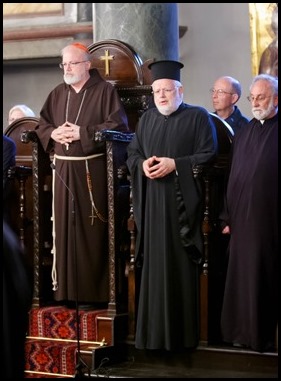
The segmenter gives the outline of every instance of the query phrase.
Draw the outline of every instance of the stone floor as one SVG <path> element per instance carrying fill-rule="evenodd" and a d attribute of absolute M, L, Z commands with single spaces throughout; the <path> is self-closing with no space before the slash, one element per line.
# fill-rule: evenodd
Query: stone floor
<path fill-rule="evenodd" d="M 278 353 L 258 353 L 248 350 L 232 348 L 199 347 L 196 351 L 173 354 L 167 353 L 151 353 L 134 349 L 133 346 L 129 345 L 126 360 L 118 362 L 112 362 L 110 356 L 105 357 L 101 360 L 100 364 L 95 370 L 83 373 L 83 377 L 92 378 L 102 377 L 103 378 L 278 378 Z M 75 378 L 80 378 L 79 373 Z"/>

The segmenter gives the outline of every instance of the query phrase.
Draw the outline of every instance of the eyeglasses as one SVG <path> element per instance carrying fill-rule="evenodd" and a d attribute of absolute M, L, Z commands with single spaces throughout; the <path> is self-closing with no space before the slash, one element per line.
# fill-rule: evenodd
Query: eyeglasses
<path fill-rule="evenodd" d="M 272 97 L 272 95 L 268 96 L 263 95 L 259 95 L 255 97 L 253 96 L 249 96 L 247 97 L 248 101 L 252 103 L 252 102 L 256 101 L 258 102 L 262 102 L 266 99 Z"/>
<path fill-rule="evenodd" d="M 209 90 L 209 91 L 212 95 L 217 94 L 218 97 L 219 95 L 219 97 L 224 95 L 226 94 L 233 95 L 233 93 L 228 92 L 221 89 L 217 89 L 217 90 L 212 88 L 212 89 Z"/>
<path fill-rule="evenodd" d="M 65 69 L 67 66 L 71 66 L 69 67 L 72 68 L 76 66 L 81 63 L 88 62 L 87 60 L 83 61 L 75 62 L 64 63 L 60 63 L 59 66 L 61 69 Z"/>
<path fill-rule="evenodd" d="M 178 87 L 179 86 L 175 87 L 172 89 L 158 89 L 154 91 L 152 91 L 152 94 L 156 95 L 160 95 L 161 92 L 164 92 L 165 95 L 169 95 L 170 94 L 178 88 Z"/>

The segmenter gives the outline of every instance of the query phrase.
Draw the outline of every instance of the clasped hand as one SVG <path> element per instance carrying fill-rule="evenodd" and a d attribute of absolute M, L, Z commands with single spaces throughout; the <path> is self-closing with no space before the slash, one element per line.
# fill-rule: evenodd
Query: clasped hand
<path fill-rule="evenodd" d="M 152 156 L 143 162 L 143 169 L 145 176 L 146 176 L 151 179 L 161 178 L 167 175 L 176 169 L 175 162 L 175 160 L 171 158 L 166 157 L 162 157 Z"/>
<path fill-rule="evenodd" d="M 80 140 L 80 127 L 74 124 L 69 122 L 66 122 L 52 131 L 51 138 L 54 140 L 59 143 L 68 145 L 69 144 L 76 140 Z"/>

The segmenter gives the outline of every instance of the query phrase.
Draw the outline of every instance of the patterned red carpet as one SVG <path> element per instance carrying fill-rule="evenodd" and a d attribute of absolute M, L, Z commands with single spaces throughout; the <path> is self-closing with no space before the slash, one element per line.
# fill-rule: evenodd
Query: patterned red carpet
<path fill-rule="evenodd" d="M 58 377 L 73 376 L 75 372 L 77 343 L 77 336 L 76 309 L 66 309 L 68 308 L 62 306 L 35 308 L 30 311 L 29 330 L 25 348 L 26 368 L 26 378 L 49 378 L 51 374 L 57 374 L 52 377 Z M 79 311 L 79 335 L 81 341 L 97 341 L 97 324 L 96 317 L 106 313 L 106 310 L 96 310 L 94 311 Z M 28 372 L 40 372 L 39 374 Z"/>
<path fill-rule="evenodd" d="M 29 322 L 29 336 L 50 338 L 75 340 L 77 331 L 76 328 L 76 310 L 61 306 L 37 308 L 31 310 Z M 97 332 L 96 317 L 101 314 L 106 312 L 106 310 L 97 310 L 95 311 L 79 311 L 79 320 L 80 340 L 93 341 L 97 340 Z"/>

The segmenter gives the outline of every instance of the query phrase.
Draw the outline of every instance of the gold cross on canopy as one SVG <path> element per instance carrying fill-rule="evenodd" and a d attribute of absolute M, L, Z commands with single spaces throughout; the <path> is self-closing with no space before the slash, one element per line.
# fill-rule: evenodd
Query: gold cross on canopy
<path fill-rule="evenodd" d="M 109 55 L 109 50 L 105 50 L 105 55 L 100 57 L 101 60 L 105 61 L 105 75 L 108 76 L 109 76 L 109 61 L 113 60 L 114 58 L 114 56 L 113 55 Z"/>

